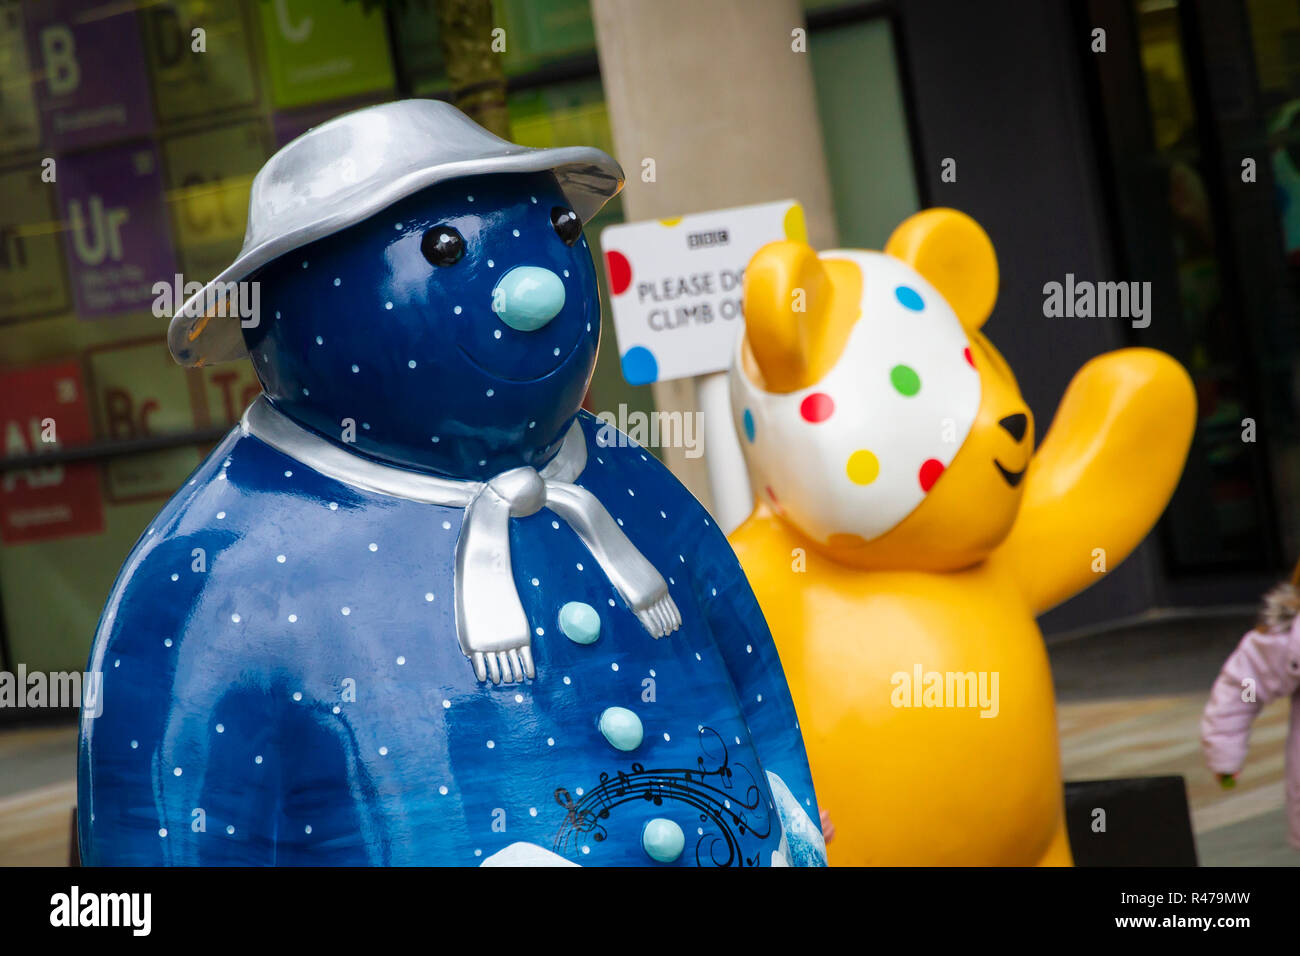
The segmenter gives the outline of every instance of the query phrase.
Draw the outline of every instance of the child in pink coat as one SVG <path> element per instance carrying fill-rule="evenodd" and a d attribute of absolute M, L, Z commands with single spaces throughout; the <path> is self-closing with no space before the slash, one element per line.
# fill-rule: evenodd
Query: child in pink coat
<path fill-rule="evenodd" d="M 1225 787 L 1231 786 L 1246 759 L 1252 722 L 1267 703 L 1290 696 L 1291 708 L 1286 760 L 1287 781 L 1286 792 L 1290 844 L 1300 850 L 1300 565 L 1290 580 L 1267 593 L 1257 628 L 1246 634 L 1224 665 L 1214 685 L 1202 718 L 1201 735 L 1206 762 Z"/>

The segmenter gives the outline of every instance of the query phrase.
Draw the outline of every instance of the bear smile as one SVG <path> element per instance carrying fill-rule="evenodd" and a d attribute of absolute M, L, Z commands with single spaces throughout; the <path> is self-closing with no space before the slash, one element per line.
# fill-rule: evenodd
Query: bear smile
<path fill-rule="evenodd" d="M 1011 488 L 1016 488 L 1021 481 L 1027 469 L 1027 466 L 1015 472 L 1010 471 L 995 459 L 994 463 L 1003 478 Z"/>

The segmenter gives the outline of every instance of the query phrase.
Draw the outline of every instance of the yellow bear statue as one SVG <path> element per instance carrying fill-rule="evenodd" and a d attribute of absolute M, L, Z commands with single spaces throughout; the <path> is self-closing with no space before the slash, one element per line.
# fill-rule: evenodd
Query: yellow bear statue
<path fill-rule="evenodd" d="M 1163 352 L 1131 347 L 1093 358 L 1075 375 L 1037 455 L 1031 414 L 1005 361 L 980 330 L 995 302 L 999 273 L 991 241 L 974 219 L 952 209 L 929 209 L 907 219 L 880 252 L 838 250 L 819 254 L 803 242 L 767 244 L 749 263 L 744 284 L 745 331 L 731 376 L 733 408 L 758 502 L 731 539 L 776 639 L 800 720 L 820 803 L 836 826 L 829 857 L 833 865 L 1070 865 L 1052 677 L 1036 616 L 1083 590 L 1131 553 L 1160 516 L 1180 476 L 1196 420 L 1194 390 L 1183 368 Z"/>

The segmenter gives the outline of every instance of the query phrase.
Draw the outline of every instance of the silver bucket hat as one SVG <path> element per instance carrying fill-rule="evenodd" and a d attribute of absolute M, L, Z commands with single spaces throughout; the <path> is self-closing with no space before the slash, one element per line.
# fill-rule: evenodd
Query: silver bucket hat
<path fill-rule="evenodd" d="M 568 202 L 585 224 L 624 186 L 620 165 L 603 151 L 592 147 L 532 148 L 510 143 L 483 129 L 450 104 L 435 100 L 410 99 L 369 107 L 339 116 L 306 132 L 279 150 L 259 171 L 252 184 L 247 228 L 241 252 L 234 262 L 185 303 L 169 322 L 168 344 L 175 361 L 186 366 L 208 365 L 247 356 L 238 320 L 209 321 L 208 304 L 223 300 L 222 290 L 280 256 L 357 223 L 429 185 L 456 178 L 492 173 L 554 172 Z"/>

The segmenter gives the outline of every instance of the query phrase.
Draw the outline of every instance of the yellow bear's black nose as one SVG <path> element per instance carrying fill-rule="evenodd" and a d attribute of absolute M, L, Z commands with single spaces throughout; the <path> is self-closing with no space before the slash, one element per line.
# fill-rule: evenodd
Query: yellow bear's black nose
<path fill-rule="evenodd" d="M 1002 418 L 998 423 L 1001 427 L 1009 433 L 1017 443 L 1023 440 L 1026 432 L 1028 421 L 1027 415 L 1023 413 L 1015 413 Z"/>

